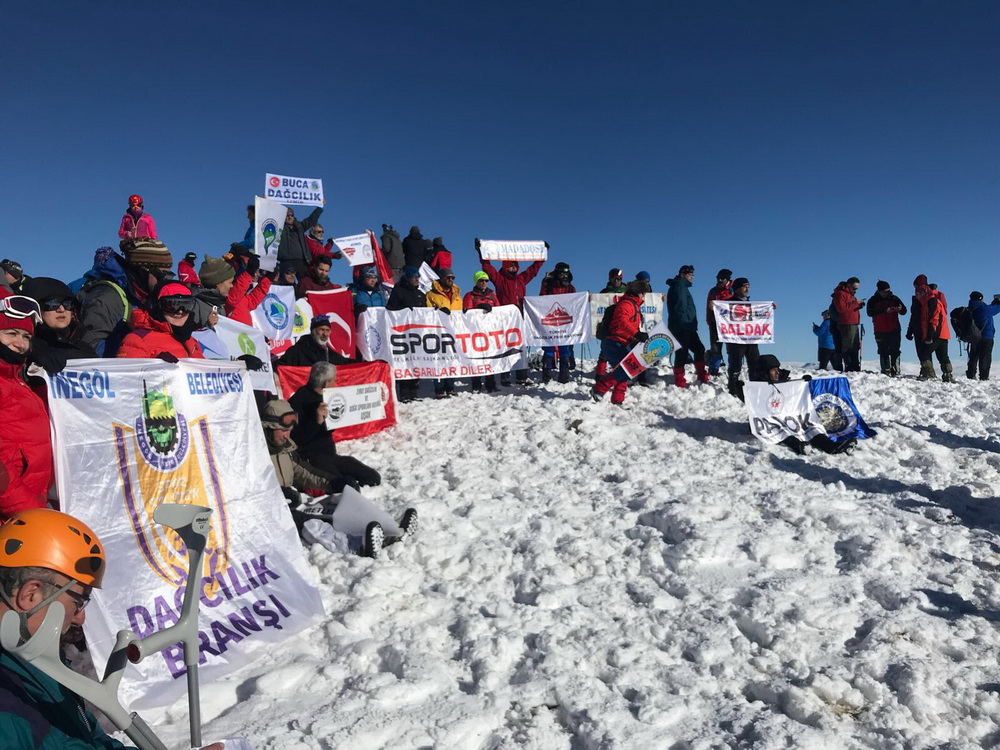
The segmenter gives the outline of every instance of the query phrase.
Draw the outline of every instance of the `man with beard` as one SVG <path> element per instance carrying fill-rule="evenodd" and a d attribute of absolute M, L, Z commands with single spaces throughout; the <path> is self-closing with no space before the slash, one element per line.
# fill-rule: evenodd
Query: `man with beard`
<path fill-rule="evenodd" d="M 331 332 L 331 324 L 327 315 L 317 315 L 311 319 L 309 336 L 303 336 L 284 353 L 277 363 L 280 366 L 311 366 L 317 362 L 329 362 L 333 364 L 347 364 L 354 361 L 343 356 L 329 347 Z"/>
<path fill-rule="evenodd" d="M 332 264 L 331 256 L 319 255 L 310 265 L 308 274 L 299 281 L 297 296 L 301 298 L 306 296 L 307 292 L 327 291 L 341 288 L 339 284 L 332 283 L 329 278 L 329 274 Z"/>

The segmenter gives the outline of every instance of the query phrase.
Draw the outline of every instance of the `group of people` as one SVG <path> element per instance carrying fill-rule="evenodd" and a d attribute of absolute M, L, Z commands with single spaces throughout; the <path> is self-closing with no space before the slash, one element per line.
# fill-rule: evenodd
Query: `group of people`
<path fill-rule="evenodd" d="M 866 301 L 857 297 L 861 280 L 851 277 L 834 288 L 830 306 L 822 312 L 822 323 L 812 325 L 818 340 L 818 357 L 820 370 L 832 365 L 835 370 L 847 372 L 861 371 L 861 309 L 872 319 L 881 373 L 896 378 L 900 373 L 901 340 L 903 336 L 901 318 L 907 315 L 907 306 L 892 290 L 889 281 L 877 280 L 875 293 Z M 951 331 L 949 324 L 951 316 L 945 296 L 923 273 L 915 277 L 905 338 L 913 341 L 920 366 L 919 379 L 930 380 L 938 378 L 933 362 L 935 357 L 941 368 L 941 381 L 954 382 L 954 374 L 948 348 L 953 332 L 970 346 L 966 376 L 971 379 L 989 380 L 995 331 L 993 319 L 1000 310 L 1000 295 L 995 295 L 989 304 L 984 302 L 984 295 L 978 291 L 971 292 L 967 303 L 968 323 L 958 323 L 964 330 Z"/>

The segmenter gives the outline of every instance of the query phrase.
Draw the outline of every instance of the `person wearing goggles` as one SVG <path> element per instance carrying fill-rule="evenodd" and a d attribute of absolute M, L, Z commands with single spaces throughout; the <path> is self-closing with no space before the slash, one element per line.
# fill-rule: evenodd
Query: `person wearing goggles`
<path fill-rule="evenodd" d="M 192 314 L 197 303 L 188 285 L 175 281 L 167 281 L 158 285 L 151 293 L 146 310 L 135 310 L 132 315 L 133 332 L 126 335 L 116 356 L 124 358 L 159 358 L 173 363 L 183 358 L 205 358 L 200 345 L 192 335 L 197 325 Z"/>
<path fill-rule="evenodd" d="M 52 375 L 62 371 L 69 359 L 93 358 L 98 356 L 95 350 L 81 339 L 83 332 L 79 322 L 79 303 L 67 285 L 57 279 L 46 277 L 33 277 L 25 283 L 25 294 L 37 301 L 40 311 L 41 322 L 36 325 L 29 362 L 40 366 Z"/>
<path fill-rule="evenodd" d="M 0 516 L 0 522 L 19 510 L 45 507 L 48 488 L 52 477 L 52 451 L 47 413 L 41 398 L 25 383 L 25 368 L 36 326 L 41 317 L 37 302 L 29 297 L 11 294 L 0 288 L 0 402 L 3 406 L 4 423 L 0 435 L 0 480 Z"/>
<path fill-rule="evenodd" d="M 157 240 L 156 226 L 152 216 L 144 212 L 144 204 L 142 196 L 134 194 L 129 196 L 127 209 L 122 219 L 118 235 L 121 240 L 130 238 L 145 237 Z"/>

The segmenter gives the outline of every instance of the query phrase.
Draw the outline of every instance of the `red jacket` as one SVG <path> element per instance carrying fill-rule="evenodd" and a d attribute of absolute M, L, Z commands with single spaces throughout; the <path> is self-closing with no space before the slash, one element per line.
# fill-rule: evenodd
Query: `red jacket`
<path fill-rule="evenodd" d="M 0 403 L 3 409 L 3 427 L 0 431 L 0 474 L 7 473 L 8 485 L 0 491 L 0 521 L 21 510 L 46 507 L 46 497 L 52 477 L 53 460 L 48 416 L 42 399 L 30 389 L 20 376 L 21 366 L 0 361 Z"/>
<path fill-rule="evenodd" d="M 341 285 L 333 283 L 328 280 L 325 284 L 321 284 L 315 280 L 311 274 L 306 274 L 298 283 L 298 289 L 297 296 L 304 297 L 308 291 L 326 291 L 341 288 Z"/>
<path fill-rule="evenodd" d="M 479 305 L 488 304 L 496 308 L 500 304 L 494 291 L 488 288 L 482 292 L 475 288 L 466 293 L 463 299 L 463 306 L 464 310 L 476 309 Z"/>
<path fill-rule="evenodd" d="M 252 326 L 251 311 L 257 308 L 269 291 L 271 284 L 270 278 L 265 277 L 250 291 L 250 285 L 252 281 L 250 273 L 242 272 L 237 275 L 225 301 L 225 310 L 227 317 L 235 321 Z"/>
<path fill-rule="evenodd" d="M 878 291 L 868 300 L 866 312 L 873 319 L 873 326 L 875 334 L 892 332 L 901 330 L 899 315 L 905 315 L 907 311 L 905 304 L 895 295 L 889 294 L 883 297 Z"/>
<path fill-rule="evenodd" d="M 616 304 L 608 329 L 606 338 L 625 345 L 630 345 L 642 326 L 642 320 L 641 307 L 643 303 L 643 297 L 626 293 Z"/>
<path fill-rule="evenodd" d="M 513 304 L 521 308 L 523 298 L 526 293 L 527 284 L 531 282 L 541 269 L 544 262 L 540 260 L 532 263 L 528 268 L 512 277 L 505 273 L 496 269 L 489 260 L 482 260 L 482 269 L 489 277 L 496 290 L 496 294 L 501 305 Z"/>
<path fill-rule="evenodd" d="M 162 352 L 167 352 L 179 358 L 204 358 L 200 345 L 192 336 L 185 341 L 180 341 L 173 336 L 171 327 L 168 323 L 155 320 L 144 310 L 138 309 L 132 312 L 131 324 L 134 330 L 124 338 L 116 356 L 120 358 L 155 358 Z"/>
<path fill-rule="evenodd" d="M 554 281 L 547 283 L 543 281 L 540 292 L 540 296 L 575 293 L 576 291 L 575 287 L 571 284 L 567 284 L 566 286 L 554 286 Z"/>
<path fill-rule="evenodd" d="M 342 257 L 341 252 L 335 246 L 332 238 L 327 240 L 325 244 L 320 242 L 314 238 L 308 233 L 306 233 L 306 238 L 308 249 L 313 259 L 323 255 L 338 259 Z"/>
<path fill-rule="evenodd" d="M 859 311 L 865 305 L 856 299 L 853 289 L 845 283 L 839 285 L 832 294 L 832 303 L 837 313 L 837 323 L 841 325 L 856 325 L 860 323 L 860 316 Z"/>
<path fill-rule="evenodd" d="M 189 284 L 200 285 L 199 277 L 194 265 L 183 260 L 178 263 L 178 280 Z"/>
<path fill-rule="evenodd" d="M 449 269 L 453 268 L 452 263 L 452 255 L 451 251 L 445 250 L 438 250 L 429 264 L 429 265 L 436 273 L 442 269 Z"/>
<path fill-rule="evenodd" d="M 723 288 L 719 288 L 717 285 L 710 289 L 707 296 L 706 318 L 706 322 L 711 330 L 715 330 L 716 326 L 714 308 L 712 303 L 717 300 L 722 301 L 732 298 L 732 293 L 731 289 L 732 281 L 728 280 Z"/>
<path fill-rule="evenodd" d="M 929 294 L 923 299 L 920 307 L 921 319 L 921 330 L 924 342 L 936 339 L 950 340 L 950 331 L 948 323 L 949 315 L 945 296 L 939 290 L 930 290 Z"/>

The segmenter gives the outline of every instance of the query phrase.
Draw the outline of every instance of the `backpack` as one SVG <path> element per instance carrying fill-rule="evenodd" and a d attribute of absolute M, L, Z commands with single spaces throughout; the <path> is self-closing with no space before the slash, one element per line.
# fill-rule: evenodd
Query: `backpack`
<path fill-rule="evenodd" d="M 598 340 L 602 340 L 606 337 L 616 308 L 618 303 L 617 302 L 608 306 L 605 310 L 601 320 L 597 326 L 595 336 Z"/>
<path fill-rule="evenodd" d="M 971 310 L 967 307 L 955 307 L 950 314 L 950 320 L 952 329 L 959 340 L 968 344 L 974 344 L 979 342 L 982 338 L 982 330 L 976 324 Z"/>

